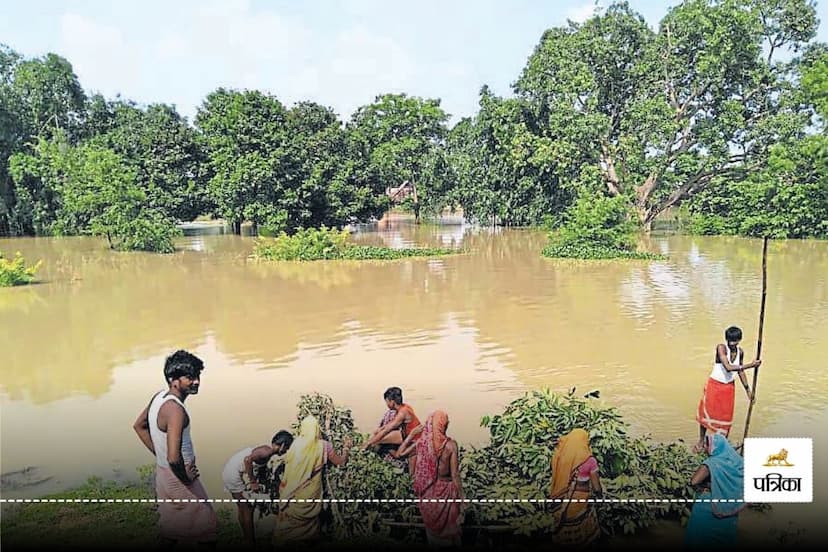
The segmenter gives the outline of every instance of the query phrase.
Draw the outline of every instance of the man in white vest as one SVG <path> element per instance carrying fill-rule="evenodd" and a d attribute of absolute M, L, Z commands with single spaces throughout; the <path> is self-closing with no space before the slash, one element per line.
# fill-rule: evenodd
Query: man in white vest
<path fill-rule="evenodd" d="M 181 541 L 195 542 L 205 546 L 215 546 L 217 538 L 217 520 L 215 512 L 209 502 L 205 502 L 207 494 L 199 479 L 195 451 L 190 434 L 191 424 L 184 402 L 188 396 L 198 393 L 203 363 L 198 357 L 186 351 L 178 350 L 166 359 L 163 373 L 169 387 L 155 394 L 148 405 L 139 415 L 133 427 L 143 443 L 156 459 L 156 493 L 158 501 L 159 522 L 162 545 L 170 547 Z"/>

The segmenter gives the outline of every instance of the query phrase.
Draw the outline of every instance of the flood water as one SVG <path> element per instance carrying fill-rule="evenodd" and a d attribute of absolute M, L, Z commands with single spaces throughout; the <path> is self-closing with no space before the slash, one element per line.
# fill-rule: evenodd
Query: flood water
<path fill-rule="evenodd" d="M 399 216 L 357 233 L 356 240 L 373 244 L 464 247 L 466 255 L 386 262 L 259 263 L 250 259 L 253 238 L 228 235 L 191 235 L 180 239 L 177 254 L 112 253 L 99 238 L 0 239 L 4 253 L 22 252 L 29 261 L 43 260 L 39 285 L 0 290 L 0 406 L 2 414 L 2 473 L 35 466 L 51 480 L 33 487 L 1 489 L 4 497 L 38 496 L 82 482 L 88 475 L 133 477 L 136 467 L 153 461 L 130 427 L 153 393 L 164 387 L 163 360 L 174 349 L 187 348 L 205 360 L 200 393 L 187 400 L 202 478 L 211 496 L 225 498 L 220 473 L 225 460 L 245 446 L 268 442 L 273 433 L 295 421 L 297 400 L 304 393 L 320 390 L 351 409 L 362 431 L 374 428 L 384 412 L 383 390 L 397 384 L 423 420 L 435 408 L 444 408 L 451 417 L 450 431 L 462 444 L 486 441 L 479 417 L 496 412 L 527 389 L 545 387 L 560 391 L 601 389 L 601 401 L 617 406 L 636 431 L 665 440 L 696 439 L 695 409 L 725 327 L 734 324 L 743 327 L 746 358 L 755 355 L 761 282 L 761 241 L 741 238 L 669 236 L 648 238 L 642 246 L 669 255 L 667 262 L 579 262 L 542 259 L 544 233 L 526 230 L 494 230 L 454 224 L 416 227 Z M 814 436 L 817 467 L 824 448 L 828 407 L 828 242 L 791 240 L 770 242 L 762 371 L 751 429 L 752 436 Z M 741 437 L 747 403 L 738 387 L 734 435 Z M 825 468 L 818 468 L 815 495 L 827 489 Z"/>

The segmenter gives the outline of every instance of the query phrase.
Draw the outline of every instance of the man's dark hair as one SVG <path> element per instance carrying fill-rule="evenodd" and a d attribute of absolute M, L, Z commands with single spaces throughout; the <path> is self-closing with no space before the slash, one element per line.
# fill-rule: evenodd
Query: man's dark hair
<path fill-rule="evenodd" d="M 742 331 L 740 328 L 733 326 L 730 327 L 725 330 L 725 339 L 728 341 L 742 341 Z"/>
<path fill-rule="evenodd" d="M 390 387 L 385 391 L 383 396 L 385 400 L 390 400 L 394 402 L 399 405 L 403 404 L 403 396 L 401 388 L 397 387 Z"/>
<path fill-rule="evenodd" d="M 289 448 L 292 443 L 294 439 L 291 433 L 285 430 L 280 430 L 273 436 L 272 441 L 272 445 L 284 445 Z"/>
<path fill-rule="evenodd" d="M 164 375 L 168 384 L 174 380 L 186 376 L 192 378 L 198 377 L 204 368 L 203 361 L 194 355 L 184 350 L 178 350 L 166 358 L 164 369 Z"/>

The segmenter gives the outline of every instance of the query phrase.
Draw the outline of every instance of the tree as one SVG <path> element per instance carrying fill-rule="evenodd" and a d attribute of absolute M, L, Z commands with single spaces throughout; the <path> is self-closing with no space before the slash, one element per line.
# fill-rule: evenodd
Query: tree
<path fill-rule="evenodd" d="M 196 116 L 196 123 L 206 150 L 213 176 L 209 184 L 211 198 L 215 202 L 217 212 L 231 224 L 235 232 L 240 233 L 242 221 L 251 221 L 256 226 L 263 224 L 279 226 L 287 222 L 288 216 L 277 200 L 290 201 L 292 191 L 282 189 L 286 174 L 283 167 L 284 147 L 287 143 L 286 110 L 276 98 L 257 91 L 234 91 L 221 88 L 207 95 Z"/>
<path fill-rule="evenodd" d="M 826 134 L 825 117 L 828 112 L 826 85 L 828 81 L 828 54 L 822 45 L 810 49 L 797 61 L 801 70 L 800 86 L 788 92 L 786 102 L 801 103 L 814 112 L 814 118 L 801 127 L 796 135 L 771 147 L 767 166 L 743 179 L 718 179 L 691 200 L 691 231 L 707 234 L 733 234 L 787 238 L 828 237 L 828 138 Z"/>
<path fill-rule="evenodd" d="M 616 3 L 584 23 L 547 31 L 528 62 L 514 90 L 533 106 L 537 133 L 568 145 L 578 145 L 588 162 L 600 172 L 606 194 L 626 197 L 646 227 L 660 212 L 701 190 L 719 176 L 735 177 L 764 165 L 771 145 L 795 129 L 802 113 L 792 112 L 779 100 L 790 85 L 791 64 L 776 62 L 774 55 L 784 48 L 798 49 L 815 35 L 816 20 L 813 4 L 805 0 L 776 0 L 768 2 L 741 0 L 688 0 L 669 10 L 655 34 L 626 3 Z"/>
<path fill-rule="evenodd" d="M 352 139 L 369 161 L 369 171 L 376 175 L 387 187 L 396 187 L 408 181 L 416 187 L 423 182 L 424 173 L 430 157 L 443 140 L 447 132 L 445 124 L 449 116 L 440 108 L 440 100 L 411 97 L 404 94 L 387 94 L 377 97 L 373 103 L 359 108 L 353 116 L 348 129 Z M 415 219 L 419 222 L 420 203 L 415 203 Z"/>
<path fill-rule="evenodd" d="M 286 162 L 291 168 L 287 171 L 293 179 L 290 189 L 298 191 L 290 197 L 296 198 L 295 206 L 284 205 L 286 212 L 293 213 L 286 225 L 287 230 L 323 226 L 343 226 L 355 220 L 364 220 L 381 214 L 388 205 L 380 181 L 373 176 L 367 159 L 361 155 L 360 145 L 352 133 L 347 132 L 331 109 L 312 102 L 300 102 L 289 110 L 287 120 L 289 139 L 287 149 Z"/>
<path fill-rule="evenodd" d="M 453 183 L 444 187 L 453 202 L 462 205 L 465 217 L 473 220 L 494 222 L 509 225 L 541 224 L 546 215 L 564 210 L 574 192 L 579 168 L 576 146 L 564 147 L 564 141 L 555 141 L 534 131 L 532 114 L 528 103 L 520 98 L 503 99 L 493 95 L 485 85 L 480 93 L 480 110 L 474 118 L 461 121 L 452 130 L 447 141 L 448 162 Z"/>
<path fill-rule="evenodd" d="M 172 239 L 179 233 L 173 222 L 157 209 L 148 205 L 147 196 L 137 183 L 135 171 L 115 152 L 95 144 L 71 146 L 65 137 L 59 133 L 50 139 L 40 138 L 32 154 L 16 153 L 10 159 L 10 173 L 18 185 L 29 178 L 39 181 L 43 190 L 49 190 L 55 201 L 49 205 L 54 209 L 54 222 L 42 229 L 43 233 L 70 234 L 87 234 L 105 236 L 112 249 L 169 252 L 173 250 Z"/>
<path fill-rule="evenodd" d="M 26 59 L 5 46 L 0 45 L 0 234 L 31 234 L 49 225 L 53 221 L 44 219 L 34 220 L 33 216 L 49 216 L 50 207 L 39 211 L 33 203 L 50 203 L 49 191 L 38 189 L 36 180 L 28 182 L 35 187 L 17 191 L 7 171 L 9 158 L 16 152 L 29 151 L 38 136 L 51 137 L 59 133 L 73 142 L 78 138 L 84 113 L 85 95 L 69 62 L 56 54 L 48 54 L 42 58 Z"/>
<path fill-rule="evenodd" d="M 10 219 L 15 202 L 14 187 L 7 170 L 8 159 L 14 152 L 19 150 L 22 132 L 17 99 L 12 92 L 12 86 L 14 69 L 21 58 L 19 54 L 0 43 L 0 236 L 11 233 L 11 226 Z"/>
<path fill-rule="evenodd" d="M 173 107 L 165 104 L 153 104 L 143 109 L 131 102 L 119 101 L 108 102 L 97 95 L 92 98 L 87 109 L 86 134 L 96 143 L 117 153 L 135 169 L 137 184 L 146 194 L 149 204 L 171 219 L 189 221 L 209 209 L 207 193 L 206 157 L 197 140 L 195 131 Z"/>

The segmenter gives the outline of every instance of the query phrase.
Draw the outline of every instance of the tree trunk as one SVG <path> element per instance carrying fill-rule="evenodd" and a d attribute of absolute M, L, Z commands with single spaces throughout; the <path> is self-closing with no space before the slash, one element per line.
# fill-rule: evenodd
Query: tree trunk
<path fill-rule="evenodd" d="M 252 224 L 252 232 L 254 236 L 258 236 L 258 223 L 255 221 L 253 221 Z"/>
<path fill-rule="evenodd" d="M 609 155 L 609 151 L 606 145 L 602 145 L 602 151 L 601 160 L 603 167 L 604 174 L 609 194 L 614 197 L 620 194 L 620 185 L 615 166 L 614 159 Z"/>
<path fill-rule="evenodd" d="M 231 222 L 232 226 L 233 232 L 236 235 L 241 235 L 241 220 L 237 221 L 235 220 Z"/>

